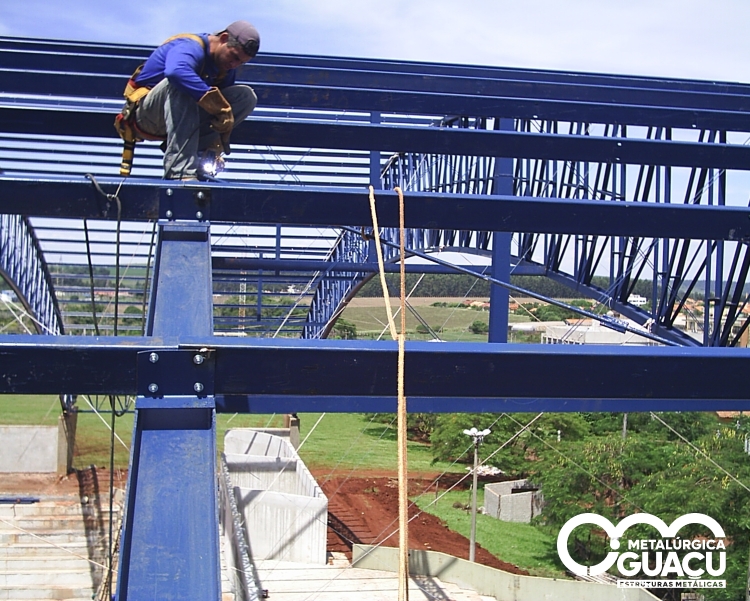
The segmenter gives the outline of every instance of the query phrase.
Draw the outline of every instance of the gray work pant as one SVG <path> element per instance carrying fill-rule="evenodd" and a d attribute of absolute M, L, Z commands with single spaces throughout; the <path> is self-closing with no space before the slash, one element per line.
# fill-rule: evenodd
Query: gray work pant
<path fill-rule="evenodd" d="M 173 179 L 196 178 L 199 153 L 216 143 L 220 135 L 210 127 L 211 115 L 199 107 L 195 99 L 186 92 L 170 84 L 165 78 L 151 90 L 139 104 L 136 113 L 137 123 L 144 131 L 157 136 L 166 136 L 166 144 L 164 160 L 164 179 Z M 252 112 L 258 100 L 252 88 L 242 85 L 234 85 L 222 89 L 221 92 L 232 107 L 236 127 Z"/>

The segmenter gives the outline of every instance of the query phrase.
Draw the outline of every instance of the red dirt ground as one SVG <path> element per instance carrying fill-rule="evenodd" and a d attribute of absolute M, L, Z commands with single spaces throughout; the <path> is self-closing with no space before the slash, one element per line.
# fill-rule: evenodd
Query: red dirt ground
<path fill-rule="evenodd" d="M 43 496 L 47 497 L 70 496 L 78 496 L 82 493 L 80 481 L 77 474 L 74 472 L 62 477 L 53 474 L 23 473 L 8 473 L 0 475 L 0 496 L 6 497 L 21 496 Z M 109 471 L 104 468 L 96 468 L 96 488 L 101 493 L 107 493 L 109 486 Z M 127 471 L 117 470 L 114 475 L 114 486 L 124 490 L 126 485 Z"/>
<path fill-rule="evenodd" d="M 345 477 L 326 479 L 327 475 L 314 473 L 329 500 L 328 550 L 343 552 L 351 559 L 352 543 L 373 544 L 381 543 L 394 547 L 398 545 L 398 481 L 393 475 L 375 472 L 355 477 Z M 443 552 L 467 560 L 469 553 L 469 540 L 456 532 L 450 531 L 440 519 L 427 513 L 420 513 L 419 507 L 411 506 L 409 512 L 409 548 Z M 529 574 L 524 570 L 500 560 L 477 544 L 475 558 L 478 563 L 517 574 Z M 412 476 L 409 481 L 409 496 L 420 494 L 434 481 L 434 476 Z M 444 475 L 441 479 L 439 489 L 444 490 L 459 478 Z"/>

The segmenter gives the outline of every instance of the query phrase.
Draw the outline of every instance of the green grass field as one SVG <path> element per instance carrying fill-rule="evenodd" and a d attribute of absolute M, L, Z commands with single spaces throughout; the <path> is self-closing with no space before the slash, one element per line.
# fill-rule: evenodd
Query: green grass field
<path fill-rule="evenodd" d="M 476 542 L 497 557 L 503 560 L 525 569 L 535 576 L 554 578 L 567 578 L 557 556 L 555 538 L 530 524 L 504 522 L 483 514 L 477 514 Z M 470 491 L 451 491 L 442 496 L 436 503 L 429 505 L 434 499 L 434 495 L 425 495 L 415 500 L 419 507 L 443 520 L 449 528 L 469 538 L 471 527 L 470 511 L 452 507 L 456 502 L 466 505 L 470 504 Z M 480 485 L 478 493 L 478 507 L 483 506 L 483 490 Z"/>
<path fill-rule="evenodd" d="M 304 442 L 299 453 L 311 469 L 331 475 L 346 476 L 353 472 L 371 470 L 397 471 L 397 455 L 395 419 L 390 425 L 369 420 L 362 414 L 304 414 L 299 414 L 301 422 L 301 438 Z M 529 525 L 505 523 L 479 514 L 477 525 L 477 541 L 493 554 L 538 576 L 565 577 L 547 551 L 554 548 L 554 541 L 538 529 Z M 109 467 L 110 430 L 108 426 L 112 415 L 105 411 L 98 415 L 92 412 L 79 412 L 74 467 L 81 469 L 91 465 Z M 52 396 L 0 396 L 0 424 L 55 425 L 60 414 L 59 400 Z M 468 537 L 471 528 L 467 511 L 451 507 L 455 502 L 470 503 L 470 492 L 462 491 L 447 494 L 426 510 L 444 520 L 450 528 Z M 465 465 L 433 463 L 429 445 L 409 441 L 408 448 L 410 473 L 441 473 L 447 471 L 465 473 Z M 284 419 L 281 415 L 222 415 L 217 416 L 217 434 L 220 448 L 227 429 L 246 427 L 281 427 Z M 116 419 L 115 464 L 115 469 L 127 469 L 133 422 L 133 412 Z M 434 498 L 434 494 L 427 494 L 416 501 L 424 509 Z M 83 409 L 89 406 L 80 396 L 77 404 Z"/>
<path fill-rule="evenodd" d="M 410 303 L 426 323 L 446 341 L 487 342 L 487 334 L 473 334 L 470 329 L 473 322 L 478 321 L 488 325 L 490 312 L 459 307 L 435 307 L 431 305 L 441 299 L 411 299 Z M 387 315 L 383 299 L 357 299 L 344 310 L 342 318 L 356 325 L 358 338 L 376 338 L 382 334 L 382 339 L 391 339 L 387 327 Z M 415 330 L 420 323 L 411 311 L 407 310 L 406 323 L 409 340 L 428 340 L 432 335 L 419 333 Z M 510 322 L 527 321 L 527 318 L 511 315 Z M 397 299 L 392 299 L 391 303 L 394 314 L 399 305 Z M 400 326 L 400 315 L 395 317 L 397 330 Z M 448 301 L 454 301 L 457 299 L 444 299 Z"/>
<path fill-rule="evenodd" d="M 308 466 L 315 469 L 320 468 L 350 470 L 354 468 L 380 470 L 397 470 L 397 433 L 395 421 L 390 425 L 367 420 L 363 414 L 326 414 L 319 423 L 300 450 L 300 455 Z M 434 472 L 452 471 L 461 472 L 465 469 L 463 465 L 453 465 L 440 462 L 433 464 L 431 449 L 427 444 L 409 441 L 407 447 L 410 472 Z M 319 418 L 321 414 L 300 414 L 301 424 L 301 440 L 306 437 Z"/>
<path fill-rule="evenodd" d="M 390 425 L 368 421 L 363 414 L 324 414 L 299 414 L 301 422 L 301 440 L 307 439 L 300 452 L 307 465 L 313 469 L 348 470 L 356 469 L 397 470 L 396 424 Z M 111 413 L 107 409 L 99 414 L 79 412 L 74 463 L 76 469 L 92 465 L 109 467 L 110 429 Z M 55 425 L 60 414 L 60 401 L 54 396 L 0 396 L 0 424 Z M 217 436 L 220 449 L 227 429 L 247 427 L 282 427 L 282 415 L 239 415 L 219 414 L 217 418 Z M 462 471 L 464 466 L 453 466 L 443 463 L 432 464 L 432 454 L 428 445 L 410 441 L 408 447 L 410 470 L 416 472 Z M 133 424 L 133 413 L 116 418 L 115 431 L 120 440 L 115 439 L 115 466 L 122 469 L 127 468 Z M 88 409 L 88 404 L 79 396 L 78 405 L 81 410 Z"/>

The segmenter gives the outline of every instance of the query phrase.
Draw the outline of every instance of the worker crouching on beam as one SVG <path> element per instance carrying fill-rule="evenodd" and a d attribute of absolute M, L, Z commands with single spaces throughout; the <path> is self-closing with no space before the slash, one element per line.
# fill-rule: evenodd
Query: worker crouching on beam
<path fill-rule="evenodd" d="M 180 34 L 169 39 L 156 49 L 132 76 L 125 91 L 126 105 L 114 124 L 125 143 L 121 175 L 129 175 L 132 164 L 135 141 L 146 139 L 163 141 L 165 179 L 189 180 L 210 179 L 215 173 L 216 168 L 223 165 L 222 156 L 230 153 L 229 141 L 232 130 L 252 112 L 257 102 L 256 93 L 248 86 L 235 84 L 237 69 L 256 55 L 260 44 L 260 35 L 253 25 L 245 21 L 235 21 L 224 30 L 214 34 Z"/>

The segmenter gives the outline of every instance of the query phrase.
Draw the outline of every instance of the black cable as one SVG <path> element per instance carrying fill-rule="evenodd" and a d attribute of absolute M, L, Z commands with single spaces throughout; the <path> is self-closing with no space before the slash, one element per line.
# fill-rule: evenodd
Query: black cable
<path fill-rule="evenodd" d="M 113 541 L 114 475 L 114 452 L 116 421 L 119 412 L 115 409 L 116 399 L 115 395 L 109 395 L 109 399 L 111 411 L 110 460 L 109 489 L 109 521 L 108 560 L 108 599 L 111 599 L 114 548 Z M 118 335 L 119 307 L 120 263 L 122 204 L 117 194 L 106 194 L 92 174 L 84 175 L 89 179 L 97 192 L 108 201 L 103 216 L 108 212 L 110 202 L 114 200 L 117 207 L 116 244 L 115 287 L 114 336 Z M 120 415 L 127 411 L 126 407 Z M 87 227 L 85 229 L 88 241 Z M 89 261 L 91 265 L 89 252 Z"/>
<path fill-rule="evenodd" d="M 87 219 L 84 219 L 83 222 L 87 254 L 90 283 L 90 296 L 94 326 L 96 335 L 100 336 L 97 314 L 96 310 L 94 276 L 91 252 L 89 233 L 87 223 Z"/>
<path fill-rule="evenodd" d="M 122 204 L 117 194 L 107 194 L 101 187 L 93 174 L 88 173 L 84 176 L 91 181 L 96 191 L 108 201 L 106 207 L 101 216 L 106 217 L 111 202 L 115 201 L 117 208 L 116 233 L 115 299 L 114 318 L 114 335 L 118 336 L 119 306 L 119 292 L 120 280 L 119 276 L 120 266 L 120 242 L 122 214 Z M 84 219 L 84 227 L 86 234 L 88 244 L 88 231 Z M 92 277 L 92 286 L 93 284 L 93 275 Z"/>
<path fill-rule="evenodd" d="M 118 196 L 114 196 L 117 206 L 116 244 L 116 255 L 115 278 L 115 295 L 114 318 L 114 336 L 118 336 L 119 306 L 120 271 L 120 251 L 121 243 L 120 239 L 121 233 L 121 213 L 122 207 Z"/>
<path fill-rule="evenodd" d="M 145 335 L 146 327 L 146 312 L 147 296 L 149 288 L 149 282 L 151 262 L 155 243 L 156 225 L 156 220 L 153 224 L 146 269 L 144 284 L 142 306 L 142 322 L 141 335 Z"/>

